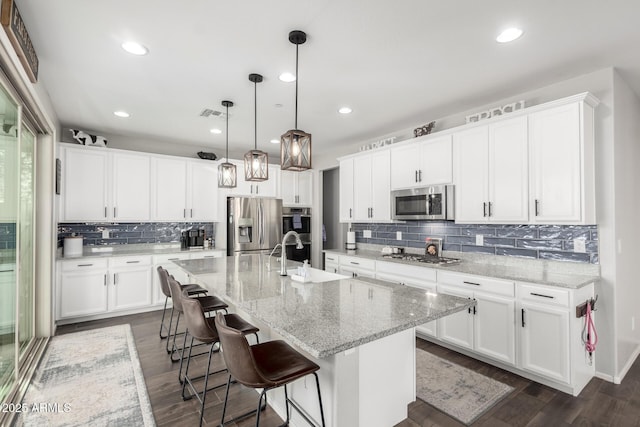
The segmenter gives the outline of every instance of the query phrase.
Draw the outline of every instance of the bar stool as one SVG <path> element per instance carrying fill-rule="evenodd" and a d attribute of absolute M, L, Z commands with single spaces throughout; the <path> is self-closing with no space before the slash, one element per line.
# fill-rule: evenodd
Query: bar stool
<path fill-rule="evenodd" d="M 210 372 L 212 354 L 219 350 L 214 350 L 220 342 L 215 323 L 215 318 L 211 317 L 207 318 L 204 313 L 203 308 L 198 298 L 189 298 L 187 294 L 183 292 L 181 302 L 184 315 L 187 325 L 187 330 L 184 334 L 188 334 L 191 338 L 185 371 L 182 392 L 182 397 L 185 401 L 195 396 L 201 402 L 201 410 L 200 425 L 202 425 L 206 395 L 208 391 L 225 386 L 225 382 L 211 388 L 207 388 L 208 384 L 209 375 L 224 372 L 226 368 L 221 369 L 214 372 Z M 205 373 L 204 375 L 193 377 L 189 377 L 189 369 L 192 356 L 192 349 L 194 346 L 194 340 L 210 345 Z M 258 328 L 244 320 L 236 314 L 227 314 L 217 313 L 222 316 L 227 324 L 231 325 L 242 335 L 254 334 L 258 341 Z M 204 387 L 202 393 L 197 391 L 192 381 L 204 377 Z M 184 394 L 188 384 L 191 394 L 188 396 Z M 253 411 L 243 415 L 244 416 L 251 415 Z"/>
<path fill-rule="evenodd" d="M 161 290 L 165 296 L 165 300 L 159 334 L 160 338 L 164 339 L 169 337 L 173 318 L 173 307 L 171 310 L 169 327 L 168 325 L 168 329 L 164 322 L 167 308 L 168 301 L 171 296 L 168 281 L 169 272 L 161 266 L 158 266 L 157 269 Z M 197 284 L 186 284 L 180 286 L 184 290 L 188 290 L 190 295 L 206 295 L 208 291 Z M 167 329 L 167 334 L 163 336 L 163 329 Z M 168 345 L 167 350 L 168 352 Z"/>
<path fill-rule="evenodd" d="M 173 340 L 171 350 L 168 349 L 168 343 L 169 339 L 167 339 L 167 348 L 172 362 L 176 362 L 180 361 L 181 365 L 179 373 L 179 380 L 181 381 L 182 351 L 180 351 L 180 357 L 176 359 L 174 356 L 180 350 L 176 345 L 176 337 L 179 333 L 178 330 L 181 313 L 183 312 L 181 296 L 183 292 L 179 282 L 169 274 L 168 281 L 173 304 L 173 310 L 177 311 L 175 326 L 175 328 L 172 335 L 170 329 L 169 333 L 173 336 Z M 215 296 L 208 295 L 197 298 L 197 299 L 202 305 L 204 311 L 209 313 L 221 310 L 227 312 L 228 305 L 219 298 Z M 184 341 L 186 344 L 186 334 L 184 337 Z"/>
<path fill-rule="evenodd" d="M 228 401 L 228 394 L 232 378 L 246 387 L 263 389 L 260 395 L 256 419 L 256 427 L 259 426 L 261 404 L 264 396 L 266 405 L 266 392 L 277 387 L 284 386 L 286 411 L 287 418 L 284 425 L 288 425 L 290 420 L 290 404 L 311 426 L 315 425 L 288 396 L 286 385 L 309 374 L 315 375 L 322 425 L 324 427 L 325 423 L 319 381 L 317 374 L 319 366 L 305 357 L 283 341 L 279 340 L 267 342 L 250 346 L 245 336 L 238 330 L 228 325 L 224 316 L 218 312 L 215 318 L 215 323 L 222 348 L 223 357 L 229 373 L 221 421 L 221 426 L 225 424 L 224 418 Z"/>

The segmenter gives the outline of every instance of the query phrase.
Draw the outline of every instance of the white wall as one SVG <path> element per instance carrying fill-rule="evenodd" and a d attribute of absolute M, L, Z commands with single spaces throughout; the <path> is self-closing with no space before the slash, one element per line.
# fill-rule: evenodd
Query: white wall
<path fill-rule="evenodd" d="M 625 374 L 640 350 L 640 323 L 633 328 L 631 323 L 640 322 L 640 311 L 637 304 L 640 300 L 640 286 L 638 282 L 637 263 L 640 254 L 636 244 L 640 241 L 640 227 L 638 227 L 638 213 L 640 209 L 640 168 L 638 164 L 640 157 L 640 100 L 616 71 L 614 75 L 614 114 L 615 208 L 615 240 L 620 243 L 616 256 L 616 290 L 615 313 L 617 361 L 616 381 Z"/>

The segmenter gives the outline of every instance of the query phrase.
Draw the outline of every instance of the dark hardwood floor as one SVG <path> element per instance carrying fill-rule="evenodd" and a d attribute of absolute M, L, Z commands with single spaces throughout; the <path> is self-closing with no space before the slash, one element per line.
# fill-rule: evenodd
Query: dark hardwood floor
<path fill-rule="evenodd" d="M 425 341 L 418 339 L 416 343 L 419 347 L 473 370 L 513 386 L 514 391 L 475 422 L 473 426 L 501 427 L 512 426 L 640 426 L 640 361 L 636 361 L 621 385 L 616 385 L 594 378 L 577 398 L 571 396 Z M 59 334 L 125 323 L 131 324 L 157 426 L 197 426 L 199 418 L 199 403 L 194 399 L 184 402 L 180 396 L 181 388 L 177 378 L 178 363 L 171 363 L 164 348 L 166 340 L 160 340 L 158 333 L 161 311 L 62 326 L 57 329 Z M 409 405 L 409 417 L 396 427 L 436 426 L 457 427 L 464 425 L 422 401 L 418 400 Z M 257 406 L 257 393 L 234 384 L 230 393 L 231 417 Z M 224 386 L 207 394 L 204 425 L 214 426 L 219 424 L 224 396 Z M 261 417 L 261 426 L 279 426 L 283 421 L 269 407 Z M 226 374 L 219 374 L 210 378 L 210 385 L 226 383 Z M 249 426 L 256 424 L 253 417 L 232 425 Z M 199 357 L 195 368 L 203 372 L 206 357 Z M 214 355 L 216 366 L 221 366 L 221 355 Z"/>

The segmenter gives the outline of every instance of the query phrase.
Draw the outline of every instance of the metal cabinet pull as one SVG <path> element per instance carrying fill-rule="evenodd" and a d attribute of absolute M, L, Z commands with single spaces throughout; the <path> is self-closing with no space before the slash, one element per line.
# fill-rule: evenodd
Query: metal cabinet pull
<path fill-rule="evenodd" d="M 190 213 L 192 219 L 193 217 L 193 209 L 190 209 Z"/>
<path fill-rule="evenodd" d="M 168 260 L 170 261 L 179 260 L 179 258 L 169 258 Z"/>
<path fill-rule="evenodd" d="M 215 256 L 211 255 L 207 256 L 204 256 L 204 258 L 215 258 Z"/>
<path fill-rule="evenodd" d="M 107 274 L 104 274 L 104 286 L 107 286 Z"/>
<path fill-rule="evenodd" d="M 184 208 L 183 211 L 183 218 L 186 218 L 186 208 Z"/>
<path fill-rule="evenodd" d="M 422 182 L 422 172 L 420 169 L 418 172 L 418 182 Z"/>
<path fill-rule="evenodd" d="M 491 210 L 492 202 L 488 202 L 488 216 L 491 217 L 492 215 Z"/>
<path fill-rule="evenodd" d="M 0 273 L 11 272 L 15 271 L 13 270 L 0 270 Z"/>
<path fill-rule="evenodd" d="M 464 281 L 462 282 L 465 284 L 477 286 L 481 286 L 481 284 L 472 282 Z"/>
<path fill-rule="evenodd" d="M 542 297 L 546 298 L 553 299 L 556 297 L 548 295 L 547 295 L 536 293 L 530 292 L 530 295 L 535 296 Z"/>
<path fill-rule="evenodd" d="M 349 211 L 349 218 L 352 218 L 352 208 L 350 208 Z"/>
<path fill-rule="evenodd" d="M 136 261 L 126 261 L 127 264 L 132 264 L 141 262 L 138 260 L 134 260 Z"/>
<path fill-rule="evenodd" d="M 357 265 L 359 265 L 359 263 L 357 262 L 350 261 L 350 264 Z"/>
<path fill-rule="evenodd" d="M 418 182 L 418 172 L 416 169 L 415 174 L 415 182 Z"/>
<path fill-rule="evenodd" d="M 91 264 L 77 264 L 78 267 L 84 267 L 93 266 L 92 262 Z"/>
<path fill-rule="evenodd" d="M 539 216 L 539 200 L 537 199 L 535 199 L 535 216 Z"/>
<path fill-rule="evenodd" d="M 522 327 L 525 327 L 525 310 L 523 307 L 521 310 L 521 323 Z"/>
<path fill-rule="evenodd" d="M 117 208 L 115 207 L 113 208 L 114 214 L 113 213 L 115 219 L 116 216 L 117 218 Z"/>
<path fill-rule="evenodd" d="M 487 203 L 485 202 L 483 202 L 483 217 L 487 217 Z"/>
<path fill-rule="evenodd" d="M 116 286 L 117 282 L 117 273 L 114 273 L 114 286 Z"/>
<path fill-rule="evenodd" d="M 106 219 L 107 215 L 107 208 L 105 205 L 104 210 L 104 216 Z"/>

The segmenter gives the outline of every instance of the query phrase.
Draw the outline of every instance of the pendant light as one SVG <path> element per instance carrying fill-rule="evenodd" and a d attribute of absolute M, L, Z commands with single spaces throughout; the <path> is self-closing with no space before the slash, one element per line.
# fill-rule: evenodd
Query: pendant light
<path fill-rule="evenodd" d="M 263 181 L 268 180 L 268 154 L 257 149 L 257 83 L 264 81 L 263 80 L 263 75 L 253 73 L 249 75 L 249 80 L 254 83 L 254 149 L 247 152 L 244 156 L 245 181 Z"/>
<path fill-rule="evenodd" d="M 229 120 L 229 108 L 234 105 L 232 101 L 223 100 L 222 104 L 226 109 L 226 161 L 218 166 L 218 188 L 232 188 L 236 187 L 237 174 L 235 165 L 229 162 L 229 156 L 228 152 L 229 140 L 228 124 Z"/>
<path fill-rule="evenodd" d="M 305 132 L 301 130 L 297 129 L 298 86 L 299 77 L 298 70 L 298 45 L 306 43 L 306 32 L 295 30 L 289 33 L 289 41 L 296 45 L 296 78 L 295 83 L 296 87 L 295 108 L 295 128 L 284 133 L 281 137 L 281 170 L 303 171 L 311 168 L 311 134 Z"/>

